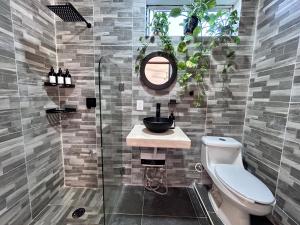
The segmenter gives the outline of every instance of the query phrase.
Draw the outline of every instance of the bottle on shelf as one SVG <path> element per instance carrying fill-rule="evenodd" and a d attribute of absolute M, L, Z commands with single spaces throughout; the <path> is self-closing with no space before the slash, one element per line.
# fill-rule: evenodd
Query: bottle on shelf
<path fill-rule="evenodd" d="M 60 85 L 64 85 L 64 75 L 61 68 L 60 67 L 57 75 L 57 84 Z"/>
<path fill-rule="evenodd" d="M 66 69 L 65 78 L 65 85 L 67 86 L 71 86 L 72 85 L 72 81 L 70 73 L 68 69 Z"/>
<path fill-rule="evenodd" d="M 49 83 L 53 85 L 57 85 L 57 77 L 55 71 L 54 73 L 54 69 L 55 68 L 51 67 L 50 72 L 48 74 Z"/>

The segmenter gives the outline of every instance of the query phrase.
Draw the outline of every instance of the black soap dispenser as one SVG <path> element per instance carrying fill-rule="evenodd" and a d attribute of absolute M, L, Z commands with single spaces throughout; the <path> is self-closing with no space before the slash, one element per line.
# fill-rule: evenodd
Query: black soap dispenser
<path fill-rule="evenodd" d="M 48 74 L 48 79 L 50 84 L 54 86 L 57 85 L 57 78 L 53 67 L 51 67 L 50 72 Z"/>
<path fill-rule="evenodd" d="M 64 76 L 61 68 L 60 67 L 57 75 L 57 84 L 60 85 L 64 85 Z"/>
<path fill-rule="evenodd" d="M 66 69 L 65 78 L 64 76 L 65 80 L 65 86 L 67 86 L 67 87 L 72 85 L 72 80 L 71 75 L 68 69 Z"/>

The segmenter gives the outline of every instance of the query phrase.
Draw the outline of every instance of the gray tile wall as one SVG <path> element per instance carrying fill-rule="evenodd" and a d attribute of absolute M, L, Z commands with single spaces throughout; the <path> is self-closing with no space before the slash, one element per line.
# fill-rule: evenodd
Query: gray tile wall
<path fill-rule="evenodd" d="M 46 10 L 45 6 L 50 1 L 32 0 L 0 0 L 0 7 L 0 101 L 0 218 L 1 224 L 20 225 L 25 225 L 41 211 L 58 191 L 63 184 L 62 154 L 59 116 L 53 125 L 43 109 L 48 105 L 59 105 L 58 91 L 55 87 L 49 89 L 42 86 L 51 65 L 56 66 L 56 51 L 54 30 L 54 16 Z"/>
<path fill-rule="evenodd" d="M 300 4 L 299 0 L 287 1 L 276 1 L 259 0 L 258 17 L 256 32 L 255 49 L 253 56 L 253 61 L 248 94 L 247 109 L 243 138 L 245 158 L 249 165 L 249 169 L 264 181 L 276 196 L 277 203 L 273 213 L 273 219 L 276 223 L 285 225 L 296 224 L 300 224 L 300 206 L 299 202 L 300 190 L 300 186 L 299 136 L 297 133 L 299 129 L 299 101 L 297 88 L 299 71 L 299 51 L 300 19 L 299 12 Z"/>
<path fill-rule="evenodd" d="M 62 132 L 63 150 L 65 170 L 65 185 L 73 187 L 85 187 L 98 188 L 98 174 L 100 170 L 98 163 L 97 150 L 96 127 L 96 113 L 95 109 L 87 109 L 86 104 L 86 97 L 96 97 L 96 90 L 94 72 L 95 51 L 94 42 L 94 26 L 90 29 L 86 27 L 85 23 L 68 23 L 62 22 L 60 18 L 56 17 L 57 52 L 58 58 L 58 65 L 63 69 L 69 69 L 76 87 L 73 89 L 60 89 L 60 104 L 77 105 L 77 112 L 62 118 Z M 78 10 L 90 23 L 94 24 L 94 6 L 92 0 L 82 0 L 78 1 L 67 1 L 73 3 Z M 64 4 L 66 1 L 62 1 L 56 0 L 56 4 Z"/>
<path fill-rule="evenodd" d="M 176 113 L 177 123 L 192 139 L 193 144 L 192 150 L 167 150 L 168 164 L 168 177 L 170 186 L 187 186 L 200 177 L 194 170 L 194 165 L 200 161 L 199 147 L 198 142 L 202 135 L 218 135 L 233 136 L 241 141 L 245 110 L 247 91 L 247 83 L 250 75 L 256 5 L 256 1 L 243 0 L 241 18 L 240 35 L 243 43 L 236 48 L 239 67 L 236 72 L 229 75 L 228 86 L 231 94 L 224 97 L 224 93 L 220 79 L 215 69 L 222 63 L 216 59 L 211 69 L 207 81 L 209 85 L 207 105 L 200 108 L 193 108 L 192 103 L 193 99 L 187 95 L 181 97 L 180 90 L 177 84 L 170 92 L 154 92 L 143 86 L 133 68 L 136 55 L 136 50 L 139 45 L 138 38 L 144 36 L 146 0 L 119 1 L 107 0 L 99 0 L 95 1 L 87 0 L 72 1 L 75 6 L 94 26 L 89 30 L 84 23 L 67 24 L 56 19 L 56 24 L 59 66 L 70 69 L 75 79 L 76 89 L 60 92 L 60 101 L 78 105 L 80 111 L 62 120 L 65 172 L 65 182 L 67 186 L 96 187 L 101 183 L 101 179 L 96 180 L 95 176 L 101 177 L 102 172 L 100 167 L 102 162 L 99 146 L 100 141 L 99 134 L 99 107 L 96 111 L 85 109 L 85 97 L 98 96 L 98 60 L 103 57 L 101 80 L 103 123 L 112 125 L 104 135 L 104 145 L 105 181 L 111 184 L 120 183 L 120 167 L 125 166 L 125 174 L 122 178 L 125 184 L 142 184 L 142 168 L 139 160 L 140 150 L 126 147 L 125 139 L 134 124 L 141 123 L 143 116 L 154 115 L 156 102 L 162 102 L 162 114 L 169 115 L 167 105 L 170 98 L 175 98 L 179 102 Z M 136 111 L 136 100 L 144 100 L 144 112 Z M 118 92 L 118 86 L 121 82 L 126 89 L 122 92 Z M 93 150 L 97 150 L 98 157 L 94 154 L 90 154 Z M 66 1 L 56 0 L 61 3 Z M 154 46 L 151 50 L 158 49 Z M 176 42 L 180 38 L 175 38 Z"/>

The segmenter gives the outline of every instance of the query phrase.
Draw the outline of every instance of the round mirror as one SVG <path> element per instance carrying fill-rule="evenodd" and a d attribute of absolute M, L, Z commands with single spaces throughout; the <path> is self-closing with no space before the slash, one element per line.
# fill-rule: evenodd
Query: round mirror
<path fill-rule="evenodd" d="M 145 57 L 142 61 L 141 63 L 140 74 L 141 81 L 148 87 L 155 90 L 160 90 L 165 89 L 171 86 L 176 79 L 177 75 L 177 66 L 174 57 L 164 52 L 153 52 Z"/>

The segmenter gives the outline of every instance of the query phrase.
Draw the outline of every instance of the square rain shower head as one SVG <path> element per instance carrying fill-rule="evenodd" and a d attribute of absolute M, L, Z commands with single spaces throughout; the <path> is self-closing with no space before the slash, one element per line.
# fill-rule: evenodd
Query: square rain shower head
<path fill-rule="evenodd" d="M 91 28 L 91 24 L 86 21 L 85 19 L 77 10 L 71 3 L 68 3 L 64 5 L 48 5 L 47 7 L 63 20 L 65 22 L 84 22 L 86 23 L 88 28 Z"/>

